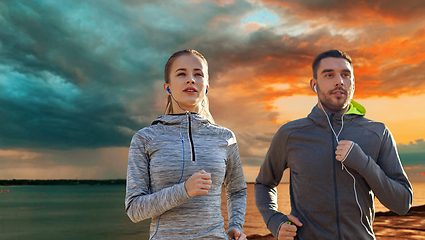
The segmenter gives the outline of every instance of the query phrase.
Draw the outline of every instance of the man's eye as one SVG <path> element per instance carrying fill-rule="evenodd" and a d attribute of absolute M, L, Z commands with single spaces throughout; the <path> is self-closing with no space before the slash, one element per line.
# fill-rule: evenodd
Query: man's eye
<path fill-rule="evenodd" d="M 326 74 L 325 77 L 332 77 L 334 75 L 330 74 Z"/>

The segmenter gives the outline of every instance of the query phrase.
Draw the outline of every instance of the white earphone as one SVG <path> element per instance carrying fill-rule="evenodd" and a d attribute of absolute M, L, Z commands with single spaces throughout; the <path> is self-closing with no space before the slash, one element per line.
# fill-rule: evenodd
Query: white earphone
<path fill-rule="evenodd" d="M 314 90 L 316 94 L 317 93 L 317 89 L 315 84 L 314 86 Z"/>

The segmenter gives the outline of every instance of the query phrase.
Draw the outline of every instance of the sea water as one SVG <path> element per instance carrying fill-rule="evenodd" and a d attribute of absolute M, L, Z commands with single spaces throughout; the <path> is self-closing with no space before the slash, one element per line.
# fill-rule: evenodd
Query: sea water
<path fill-rule="evenodd" d="M 125 212 L 124 200 L 125 196 L 125 185 L 80 185 L 70 186 L 0 186 L 0 191 L 4 190 L 0 197 L 0 240 L 26 239 L 37 240 L 61 240 L 74 239 L 83 240 L 87 239 L 118 240 L 149 239 L 149 219 L 136 224 L 131 222 Z"/>
<path fill-rule="evenodd" d="M 140 240 L 149 239 L 150 219 L 137 223 L 132 223 L 125 213 L 124 199 L 125 195 L 125 185 L 77 185 L 73 186 L 0 186 L 0 240 L 30 239 L 35 240 L 76 240 L 97 240 Z M 255 205 L 254 184 L 248 184 L 247 213 L 245 217 L 244 232 L 248 236 L 254 234 L 265 235 L 269 233 Z M 289 184 L 279 184 L 278 189 L 278 196 L 279 210 L 285 214 L 290 213 L 289 194 Z M 413 183 L 414 195 L 413 206 L 425 205 L 425 183 Z M 222 212 L 227 226 L 226 197 L 222 193 Z M 377 211 L 389 211 L 376 200 L 375 207 Z"/>

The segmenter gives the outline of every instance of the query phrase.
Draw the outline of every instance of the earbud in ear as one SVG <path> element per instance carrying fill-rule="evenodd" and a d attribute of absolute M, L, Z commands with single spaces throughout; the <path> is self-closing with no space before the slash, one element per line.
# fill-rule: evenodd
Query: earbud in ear
<path fill-rule="evenodd" d="M 206 91 L 205 95 L 207 95 L 208 91 L 208 89 L 206 89 Z"/>
<path fill-rule="evenodd" d="M 317 89 L 315 84 L 314 86 L 314 90 L 317 94 Z"/>
<path fill-rule="evenodd" d="M 170 89 L 167 85 L 167 88 L 166 89 L 169 94 L 171 94 Z"/>

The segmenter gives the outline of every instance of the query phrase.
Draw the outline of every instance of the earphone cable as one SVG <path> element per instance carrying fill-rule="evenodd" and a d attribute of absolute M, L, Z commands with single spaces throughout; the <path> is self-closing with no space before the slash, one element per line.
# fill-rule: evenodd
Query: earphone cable
<path fill-rule="evenodd" d="M 345 167 L 343 162 L 341 162 L 343 170 L 344 168 L 348 174 L 353 178 L 354 184 L 353 186 L 355 198 L 357 205 L 359 208 L 361 214 L 360 219 L 360 221 L 362 225 L 365 229 L 369 235 L 371 235 L 375 240 L 375 238 L 374 234 L 370 232 L 363 222 L 363 212 L 360 205 L 357 194 L 356 187 L 355 188 L 356 182 L 355 177 L 350 173 L 346 167 Z M 327 118 L 329 126 L 333 133 L 335 137 L 338 144 L 339 144 L 339 136 L 341 133 L 344 126 L 344 117 L 349 108 L 349 106 L 347 106 L 347 108 L 341 117 L 341 128 L 337 135 L 331 123 L 328 115 L 324 109 L 323 108 L 323 104 L 322 106 L 321 102 L 319 98 L 319 103 L 322 110 Z"/>

